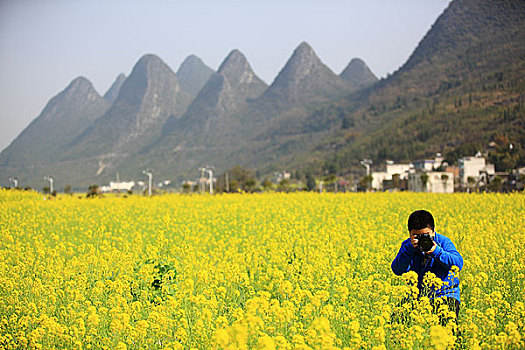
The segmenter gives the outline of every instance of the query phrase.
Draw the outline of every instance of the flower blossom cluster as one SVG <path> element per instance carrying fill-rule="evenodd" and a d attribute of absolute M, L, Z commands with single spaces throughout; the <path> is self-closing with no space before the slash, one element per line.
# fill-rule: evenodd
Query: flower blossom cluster
<path fill-rule="evenodd" d="M 56 348 L 101 349 L 448 349 L 456 347 L 475 349 L 519 349 L 525 347 L 525 257 L 522 246 L 525 241 L 525 198 L 522 194 L 447 195 L 404 193 L 332 194 L 298 193 L 294 194 L 170 195 L 149 198 L 136 196 L 88 199 L 65 195 L 45 202 L 39 194 L 0 190 L 0 349 L 47 349 Z M 419 294 L 416 275 L 412 272 L 399 277 L 391 273 L 390 266 L 402 240 L 407 239 L 406 218 L 411 211 L 423 208 L 431 211 L 436 218 L 436 230 L 452 239 L 466 261 L 462 271 L 452 270 L 461 280 L 462 299 L 459 321 L 445 305 L 439 305 Z M 428 288 L 440 288 L 442 281 L 429 274 L 424 281 Z M 401 315 L 401 321 L 393 321 L 395 315 Z"/>

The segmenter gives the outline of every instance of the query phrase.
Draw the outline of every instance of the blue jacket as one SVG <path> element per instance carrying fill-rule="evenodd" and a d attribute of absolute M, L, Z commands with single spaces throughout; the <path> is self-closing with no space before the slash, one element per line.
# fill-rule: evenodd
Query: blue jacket
<path fill-rule="evenodd" d="M 449 297 L 460 300 L 460 295 L 459 278 L 456 276 L 448 275 L 452 266 L 456 266 L 461 270 L 463 266 L 463 259 L 450 239 L 443 235 L 436 233 L 434 239 L 437 245 L 436 249 L 430 254 L 429 258 L 425 263 L 424 258 L 425 254 L 418 249 L 413 247 L 409 238 L 402 242 L 400 250 L 391 265 L 392 271 L 397 275 L 401 275 L 409 271 L 415 271 L 418 275 L 418 287 L 421 293 L 423 289 L 422 283 L 425 273 L 429 271 L 433 273 L 444 282 L 448 282 L 448 285 L 444 284 L 440 289 L 428 294 L 429 298 Z"/>

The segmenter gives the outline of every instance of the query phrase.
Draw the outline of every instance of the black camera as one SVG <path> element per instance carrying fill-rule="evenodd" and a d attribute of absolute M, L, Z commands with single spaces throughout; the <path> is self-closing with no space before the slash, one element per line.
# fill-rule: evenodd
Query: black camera
<path fill-rule="evenodd" d="M 431 250 L 434 244 L 434 241 L 430 234 L 421 234 L 417 236 L 419 249 L 424 252 L 427 252 Z"/>

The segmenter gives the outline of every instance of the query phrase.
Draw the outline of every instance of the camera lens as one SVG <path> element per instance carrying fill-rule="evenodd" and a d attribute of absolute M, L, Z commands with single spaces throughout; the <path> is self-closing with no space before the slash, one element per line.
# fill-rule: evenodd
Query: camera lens
<path fill-rule="evenodd" d="M 429 234 L 423 234 L 418 237 L 418 245 L 421 250 L 425 252 L 429 251 L 432 247 L 433 245 L 433 241 Z"/>

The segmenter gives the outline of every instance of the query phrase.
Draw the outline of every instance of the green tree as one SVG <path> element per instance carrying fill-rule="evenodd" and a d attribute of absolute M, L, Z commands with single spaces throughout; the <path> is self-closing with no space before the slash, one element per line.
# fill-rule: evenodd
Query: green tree
<path fill-rule="evenodd" d="M 253 170 L 244 168 L 239 165 L 232 167 L 228 172 L 230 181 L 230 188 L 233 181 L 237 181 L 238 188 L 244 191 L 248 191 L 253 190 L 255 183 L 255 175 Z M 234 189 L 229 189 L 232 191 Z"/>
<path fill-rule="evenodd" d="M 467 181 L 467 190 L 469 193 L 474 186 L 476 181 L 474 177 L 470 176 L 468 176 Z"/>
<path fill-rule="evenodd" d="M 98 185 L 94 184 L 88 187 L 88 191 L 86 195 L 86 197 L 91 198 L 100 195 L 100 190 Z"/>
<path fill-rule="evenodd" d="M 427 192 L 427 185 L 429 178 L 428 174 L 424 173 L 423 172 L 420 176 L 421 181 L 424 193 L 425 192 Z"/>
<path fill-rule="evenodd" d="M 256 183 L 255 173 L 251 169 L 247 169 L 237 165 L 232 168 L 227 170 L 218 177 L 216 183 L 215 188 L 217 192 L 236 192 L 240 190 L 248 192 L 251 192 L 255 190 L 257 182 Z"/>
<path fill-rule="evenodd" d="M 490 182 L 487 187 L 488 187 L 489 191 L 499 192 L 502 190 L 503 182 L 502 178 L 499 176 L 495 176 Z"/>
<path fill-rule="evenodd" d="M 373 176 L 371 175 L 366 175 L 362 177 L 360 181 L 360 186 L 366 190 L 367 191 L 369 191 L 372 187 Z"/>
<path fill-rule="evenodd" d="M 265 178 L 261 185 L 262 185 L 263 189 L 266 190 L 271 190 L 273 187 L 273 183 L 267 178 Z"/>
<path fill-rule="evenodd" d="M 238 192 L 239 190 L 239 183 L 238 181 L 234 179 L 235 180 L 230 180 L 229 185 L 229 191 L 232 192 Z"/>
<path fill-rule="evenodd" d="M 448 191 L 447 190 L 447 185 L 449 177 L 447 174 L 443 174 L 442 173 L 441 178 L 443 184 L 444 192 Z"/>
<path fill-rule="evenodd" d="M 490 162 L 494 164 L 497 171 L 510 171 L 515 168 L 516 168 L 519 163 L 521 158 L 525 157 L 525 151 L 521 147 L 519 143 L 514 142 L 506 135 L 501 135 L 501 134 L 494 137 L 494 141 L 496 145 L 489 153 L 489 158 Z"/>
<path fill-rule="evenodd" d="M 278 191 L 282 191 L 285 192 L 289 191 L 289 180 L 285 179 L 282 179 L 279 183 L 278 187 Z"/>
<path fill-rule="evenodd" d="M 518 191 L 521 190 L 523 190 L 525 183 L 525 174 L 520 174 L 518 177 L 516 186 Z"/>
<path fill-rule="evenodd" d="M 334 193 L 335 191 L 335 184 L 337 180 L 337 176 L 333 173 L 332 173 L 327 176 L 323 178 L 323 183 L 326 187 L 327 189 L 327 191 L 329 186 L 334 188 Z"/>
<path fill-rule="evenodd" d="M 306 189 L 309 191 L 314 191 L 316 188 L 316 182 L 311 172 L 307 172 L 306 175 Z"/>
<path fill-rule="evenodd" d="M 249 192 L 253 192 L 255 188 L 256 184 L 256 182 L 254 178 L 250 178 L 246 180 L 245 185 L 245 190 Z"/>
<path fill-rule="evenodd" d="M 182 189 L 183 193 L 189 193 L 191 190 L 191 186 L 190 184 L 185 182 L 184 184 L 183 182 Z"/>

